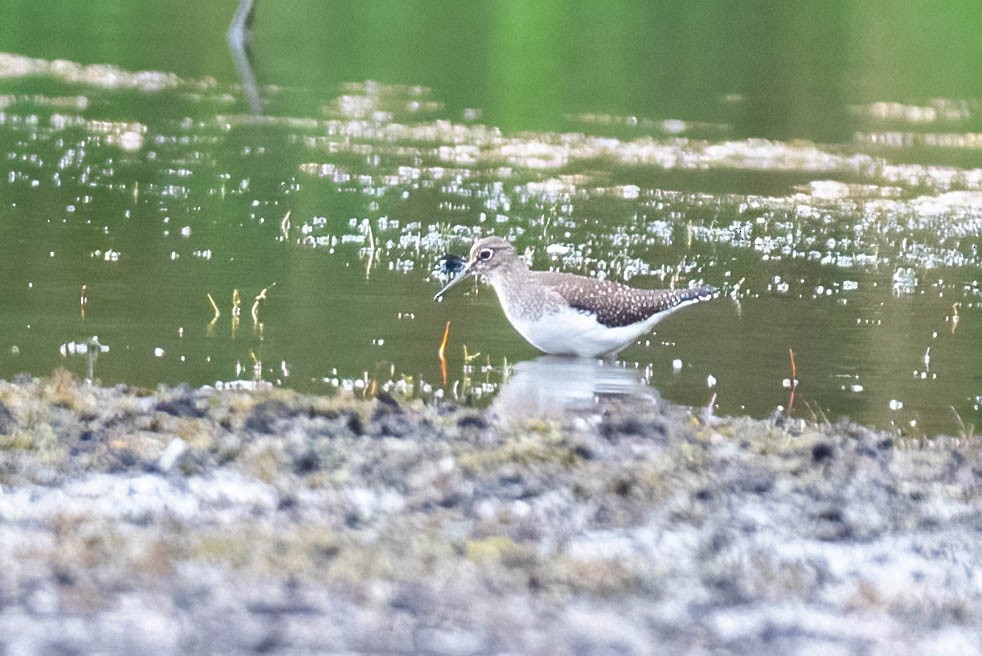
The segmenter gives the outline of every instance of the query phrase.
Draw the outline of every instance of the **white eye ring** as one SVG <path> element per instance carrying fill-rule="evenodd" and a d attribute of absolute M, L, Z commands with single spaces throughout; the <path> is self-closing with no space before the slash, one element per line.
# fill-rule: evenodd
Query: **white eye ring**
<path fill-rule="evenodd" d="M 493 255 L 493 249 L 486 248 L 481 250 L 478 254 L 478 259 L 483 261 L 491 259 Z"/>

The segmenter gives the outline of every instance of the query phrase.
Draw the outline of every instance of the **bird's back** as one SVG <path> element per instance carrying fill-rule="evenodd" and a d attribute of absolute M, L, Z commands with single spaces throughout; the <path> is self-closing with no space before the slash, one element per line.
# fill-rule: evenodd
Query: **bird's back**
<path fill-rule="evenodd" d="M 665 312 L 695 302 L 717 296 L 718 292 L 715 288 L 707 286 L 670 290 L 654 290 L 633 288 L 619 283 L 559 272 L 531 272 L 538 281 L 560 295 L 572 309 L 595 315 L 599 323 L 609 327 L 627 326 L 644 321 L 656 314 Z"/>

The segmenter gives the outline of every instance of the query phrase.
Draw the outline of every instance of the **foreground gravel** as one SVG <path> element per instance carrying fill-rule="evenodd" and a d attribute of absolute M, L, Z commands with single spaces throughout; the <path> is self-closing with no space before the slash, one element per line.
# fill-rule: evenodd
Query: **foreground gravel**
<path fill-rule="evenodd" d="M 174 388 L 147 391 L 86 385 L 58 372 L 50 379 L 0 383 L 0 654 L 262 653 L 585 654 L 715 653 L 732 654 L 982 654 L 982 462 L 978 440 L 941 437 L 918 442 L 852 425 L 708 418 L 655 399 L 613 400 L 562 418 L 502 422 L 492 411 L 398 400 L 385 394 L 374 400 L 304 396 L 283 390 L 245 392 Z"/>

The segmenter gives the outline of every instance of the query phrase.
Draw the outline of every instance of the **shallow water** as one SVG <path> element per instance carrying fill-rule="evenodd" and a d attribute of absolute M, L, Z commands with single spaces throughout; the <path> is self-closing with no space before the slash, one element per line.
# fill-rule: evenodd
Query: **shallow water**
<path fill-rule="evenodd" d="M 537 353 L 509 328 L 490 289 L 466 283 L 436 304 L 430 299 L 443 280 L 432 272 L 443 253 L 465 254 L 474 237 L 491 233 L 507 236 L 529 253 L 536 268 L 553 268 L 655 287 L 707 282 L 723 289 L 723 298 L 682 311 L 619 356 L 627 385 L 650 384 L 662 397 L 728 414 L 786 413 L 821 420 L 845 417 L 915 433 L 958 432 L 982 423 L 982 266 L 978 251 L 982 230 L 981 101 L 970 96 L 928 97 L 894 88 L 882 97 L 854 93 L 811 109 L 810 118 L 790 125 L 758 116 L 761 96 L 719 93 L 712 112 L 678 102 L 667 115 L 644 103 L 597 98 L 543 99 L 535 116 L 461 103 L 459 88 L 429 89 L 421 81 L 261 84 L 262 116 L 248 113 L 234 73 L 223 77 L 88 63 L 9 52 L 0 59 L 0 375 L 45 374 L 58 366 L 111 383 L 274 384 L 310 391 L 397 389 L 418 395 L 491 400 Z M 449 320 L 445 369 L 436 354 Z M 796 90 L 770 96 L 775 112 Z M 545 127 L 540 113 L 552 110 L 553 122 Z"/>

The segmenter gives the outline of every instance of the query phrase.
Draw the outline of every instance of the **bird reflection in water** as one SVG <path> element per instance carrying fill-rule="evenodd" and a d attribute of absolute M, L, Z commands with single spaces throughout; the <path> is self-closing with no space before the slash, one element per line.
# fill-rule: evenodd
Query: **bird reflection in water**
<path fill-rule="evenodd" d="M 514 364 L 511 378 L 502 387 L 491 406 L 491 412 L 500 420 L 506 423 L 536 418 L 557 419 L 580 413 L 589 413 L 596 410 L 606 401 L 613 399 L 647 399 L 654 403 L 660 399 L 657 391 L 643 382 L 639 371 L 622 367 L 599 359 L 568 356 L 544 355 L 535 359 Z"/>

